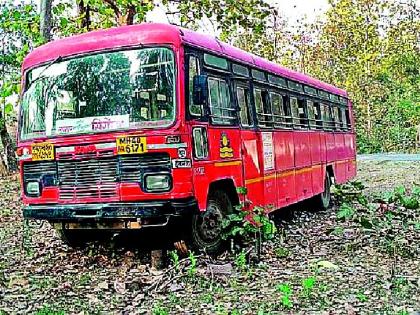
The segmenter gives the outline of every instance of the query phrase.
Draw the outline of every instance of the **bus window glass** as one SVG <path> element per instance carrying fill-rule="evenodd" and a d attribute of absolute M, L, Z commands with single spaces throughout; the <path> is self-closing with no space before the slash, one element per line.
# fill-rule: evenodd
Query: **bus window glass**
<path fill-rule="evenodd" d="M 322 119 L 321 108 L 320 103 L 314 103 L 314 112 L 315 118 L 317 129 L 322 129 L 323 124 Z"/>
<path fill-rule="evenodd" d="M 255 89 L 254 92 L 254 96 L 257 115 L 258 121 L 260 126 L 264 126 L 266 127 L 272 125 L 273 118 L 272 116 L 270 103 L 268 101 L 268 97 L 267 92 L 260 89 Z"/>
<path fill-rule="evenodd" d="M 212 122 L 215 124 L 230 125 L 234 124 L 235 120 L 235 110 L 232 103 L 230 99 L 229 87 L 225 80 L 220 79 L 216 78 L 208 78 L 209 91 L 210 111 L 211 112 Z"/>
<path fill-rule="evenodd" d="M 264 72 L 253 69 L 252 72 L 252 77 L 256 79 L 261 81 L 265 81 L 266 80 L 265 75 L 265 73 Z"/>
<path fill-rule="evenodd" d="M 209 54 L 204 54 L 204 63 L 207 65 L 225 70 L 229 69 L 228 68 L 228 61 L 224 58 L 219 57 Z"/>
<path fill-rule="evenodd" d="M 252 124 L 252 118 L 249 105 L 249 90 L 243 87 L 237 87 L 237 94 L 238 102 L 240 110 L 240 117 L 241 125 L 244 126 L 251 126 Z"/>
<path fill-rule="evenodd" d="M 345 110 L 345 115 L 347 123 L 347 128 L 350 129 L 352 128 L 351 123 L 349 110 L 347 107 Z"/>
<path fill-rule="evenodd" d="M 106 131 L 161 127 L 170 125 L 175 120 L 175 60 L 173 52 L 167 48 L 149 48 L 137 49 L 91 54 L 57 62 L 49 65 L 40 66 L 29 71 L 21 106 L 22 123 L 21 128 L 21 139 L 25 140 L 34 138 L 102 132 Z"/>
<path fill-rule="evenodd" d="M 293 124 L 296 125 L 300 125 L 299 112 L 299 110 L 298 99 L 294 97 L 291 97 L 290 100 L 291 109 L 291 113 L 293 118 Z"/>
<path fill-rule="evenodd" d="M 326 104 L 322 104 L 322 119 L 324 123 L 324 125 L 327 130 L 331 130 L 333 128 L 334 124 L 334 121 L 333 123 L 330 107 Z"/>
<path fill-rule="evenodd" d="M 307 113 L 305 109 L 305 100 L 301 99 L 298 99 L 299 118 L 299 124 L 301 128 L 307 127 L 308 118 L 307 117 Z"/>
<path fill-rule="evenodd" d="M 207 158 L 208 156 L 208 146 L 207 133 L 205 128 L 201 127 L 198 127 L 193 129 L 194 150 L 194 156 L 199 159 Z"/>
<path fill-rule="evenodd" d="M 309 122 L 309 126 L 312 128 L 314 128 L 316 125 L 314 108 L 314 104 L 313 102 L 308 100 L 307 103 L 308 118 Z"/>
<path fill-rule="evenodd" d="M 194 76 L 199 75 L 200 73 L 199 61 L 197 57 L 195 56 L 189 56 L 189 65 L 188 63 L 189 69 L 189 110 L 191 115 L 196 116 L 202 116 L 202 106 L 193 104 L 193 80 Z"/>
<path fill-rule="evenodd" d="M 272 105 L 274 121 L 276 125 L 277 126 L 283 123 L 285 114 L 284 115 L 283 99 L 281 95 L 277 93 L 272 92 L 271 94 L 270 92 L 270 97 Z"/>
<path fill-rule="evenodd" d="M 342 125 L 342 129 L 345 130 L 347 130 L 348 129 L 347 124 L 347 120 L 345 110 L 345 108 L 341 108 L 341 114 L 342 122 L 341 120 Z"/>
<path fill-rule="evenodd" d="M 340 130 L 341 125 L 340 116 L 341 118 L 341 113 L 338 107 L 336 106 L 333 107 L 334 120 L 335 124 L 335 128 L 336 130 Z"/>
<path fill-rule="evenodd" d="M 237 64 L 232 64 L 232 69 L 235 74 L 247 77 L 249 77 L 249 71 L 247 67 Z"/>

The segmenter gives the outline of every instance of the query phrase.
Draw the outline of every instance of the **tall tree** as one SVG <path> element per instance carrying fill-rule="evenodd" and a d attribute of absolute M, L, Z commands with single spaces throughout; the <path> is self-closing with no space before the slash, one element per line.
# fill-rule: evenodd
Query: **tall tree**
<path fill-rule="evenodd" d="M 52 11 L 52 0 L 41 0 L 40 11 L 40 31 L 41 35 L 45 42 L 47 42 L 51 41 L 52 37 L 51 31 L 52 29 L 52 15 L 51 17 Z"/>
<path fill-rule="evenodd" d="M 11 101 L 16 98 L 20 90 L 20 66 L 25 55 L 35 46 L 41 42 L 39 36 L 39 18 L 34 5 L 22 3 L 11 0 L 6 0 L 0 4 L 0 40 L 2 44 L 0 58 L 0 73 L 1 77 L 0 96 L 1 105 L 0 112 L 0 137 L 6 159 L 6 164 L 9 171 L 14 171 L 17 167 L 17 162 L 15 154 L 15 144 L 7 129 L 8 123 L 16 124 L 16 116 L 14 112 L 14 105 Z"/>

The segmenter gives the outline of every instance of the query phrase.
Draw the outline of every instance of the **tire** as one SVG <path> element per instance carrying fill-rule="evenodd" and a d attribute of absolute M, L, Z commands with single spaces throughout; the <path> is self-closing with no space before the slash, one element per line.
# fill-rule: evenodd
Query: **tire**
<path fill-rule="evenodd" d="M 313 200 L 316 207 L 321 210 L 326 210 L 329 208 L 331 201 L 331 190 L 330 192 L 331 184 L 331 179 L 327 174 L 325 178 L 324 187 L 324 191 L 320 194 L 314 197 Z"/>
<path fill-rule="evenodd" d="M 222 224 L 227 214 L 232 213 L 232 204 L 227 194 L 220 190 L 216 190 L 209 195 L 206 211 L 192 215 L 191 239 L 192 245 L 195 250 L 204 252 L 210 255 L 216 255 L 224 251 L 226 248 L 227 241 L 223 239 L 223 233 Z"/>

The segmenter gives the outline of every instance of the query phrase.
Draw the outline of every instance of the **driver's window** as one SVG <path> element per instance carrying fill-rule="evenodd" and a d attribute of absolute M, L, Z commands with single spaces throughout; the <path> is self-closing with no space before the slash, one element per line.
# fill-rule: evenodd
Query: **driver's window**
<path fill-rule="evenodd" d="M 189 85 L 189 113 L 193 116 L 200 117 L 203 115 L 202 106 L 200 105 L 195 105 L 193 102 L 193 82 L 194 76 L 199 75 L 200 73 L 200 68 L 199 59 L 195 56 L 189 56 L 188 59 L 189 79 L 188 77 Z"/>

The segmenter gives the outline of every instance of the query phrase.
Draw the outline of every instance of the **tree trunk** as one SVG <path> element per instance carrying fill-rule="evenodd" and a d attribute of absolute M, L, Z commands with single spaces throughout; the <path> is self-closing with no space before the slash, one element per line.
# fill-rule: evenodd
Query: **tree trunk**
<path fill-rule="evenodd" d="M 91 22 L 90 17 L 90 7 L 87 3 L 86 7 L 83 0 L 82 0 L 77 3 L 78 8 L 78 12 L 77 13 L 81 18 L 81 25 L 80 25 L 82 29 L 84 28 L 88 31 L 90 30 L 90 26 Z"/>
<path fill-rule="evenodd" d="M 17 159 L 15 153 L 15 147 L 11 138 L 7 130 L 6 124 L 4 119 L 1 119 L 0 126 L 0 136 L 1 140 L 7 160 L 7 168 L 9 172 L 13 172 L 17 171 Z"/>
<path fill-rule="evenodd" d="M 40 32 L 45 42 L 47 42 L 51 41 L 52 37 L 51 31 L 52 27 L 52 16 L 51 12 L 52 4 L 52 0 L 41 0 L 40 13 Z"/>

